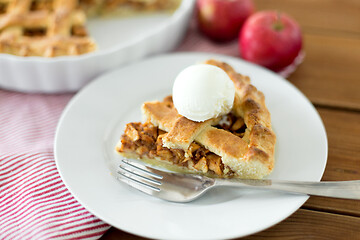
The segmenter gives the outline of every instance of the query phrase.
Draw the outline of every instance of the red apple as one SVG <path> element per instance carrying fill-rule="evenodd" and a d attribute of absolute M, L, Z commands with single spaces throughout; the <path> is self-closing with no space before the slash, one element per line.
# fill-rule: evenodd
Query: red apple
<path fill-rule="evenodd" d="M 284 13 L 280 13 L 275 11 L 262 11 L 250 16 L 245 23 L 239 35 L 239 47 L 243 59 L 247 60 L 266 67 L 274 71 L 279 71 L 291 64 L 299 53 L 302 47 L 302 36 L 300 28 L 296 21 Z"/>
<path fill-rule="evenodd" d="M 235 39 L 238 35 L 241 28 L 246 19 L 253 13 L 255 8 L 252 0 L 196 0 L 196 10 L 198 26 L 200 30 L 203 34 L 207 36 L 211 39 L 215 41 L 227 41 Z"/>

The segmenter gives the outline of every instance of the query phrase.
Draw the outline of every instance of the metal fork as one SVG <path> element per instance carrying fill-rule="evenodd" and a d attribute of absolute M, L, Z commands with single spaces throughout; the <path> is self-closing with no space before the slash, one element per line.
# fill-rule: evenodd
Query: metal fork
<path fill-rule="evenodd" d="M 233 178 L 229 179 L 210 178 L 205 176 L 190 174 L 175 173 L 162 171 L 134 161 L 123 159 L 119 167 L 118 174 L 118 179 L 135 188 L 143 192 L 161 199 L 174 202 L 188 202 L 197 199 L 204 193 L 214 187 L 221 186 L 233 186 L 245 188 L 265 189 L 283 191 L 291 193 L 312 195 L 338 198 L 353 199 L 360 200 L 360 180 L 350 181 L 307 182 L 275 180 L 265 179 L 260 180 L 248 179 L 237 179 Z"/>

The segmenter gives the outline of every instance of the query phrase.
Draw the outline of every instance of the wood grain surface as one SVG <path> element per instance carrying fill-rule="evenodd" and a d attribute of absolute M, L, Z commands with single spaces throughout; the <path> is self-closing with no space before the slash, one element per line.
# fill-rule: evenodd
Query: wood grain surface
<path fill-rule="evenodd" d="M 294 17 L 300 23 L 304 36 L 304 47 L 306 56 L 304 61 L 295 72 L 289 77 L 289 81 L 299 88 L 311 101 L 318 110 L 326 128 L 329 146 L 328 161 L 323 178 L 324 181 L 337 180 L 351 180 L 360 179 L 360 0 L 254 0 L 258 10 L 273 9 L 285 12 Z M 321 197 L 312 197 L 296 212 L 285 220 L 269 229 L 244 238 L 245 239 L 360 239 L 360 201 L 325 198 Z M 101 240 L 121 239 L 139 240 L 143 238 L 132 235 L 113 228 L 103 236 Z"/>
<path fill-rule="evenodd" d="M 322 212 L 301 209 L 281 223 L 267 230 L 248 237 L 242 238 L 252 240 L 259 239 L 289 239 L 293 240 L 297 239 L 301 240 L 306 239 L 312 240 L 319 239 L 359 239 L 360 235 L 360 219 L 357 217 L 348 216 Z"/>
<path fill-rule="evenodd" d="M 360 110 L 360 88 L 359 84 L 360 68 L 358 67 L 360 63 L 360 38 L 356 38 L 304 33 L 305 60 L 289 79 L 297 87 L 315 104 L 319 105 Z"/>
<path fill-rule="evenodd" d="M 290 15 L 297 20 L 305 32 L 309 32 L 313 31 L 318 32 L 326 32 L 335 33 L 340 35 L 349 34 L 360 34 L 360 24 L 359 17 L 360 1 L 356 0 L 278 0 L 254 0 L 257 10 L 274 10 L 286 13 L 286 14 Z"/>

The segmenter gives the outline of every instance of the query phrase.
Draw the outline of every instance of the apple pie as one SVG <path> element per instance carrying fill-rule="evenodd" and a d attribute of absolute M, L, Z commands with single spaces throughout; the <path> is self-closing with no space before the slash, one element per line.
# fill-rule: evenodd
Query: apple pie
<path fill-rule="evenodd" d="M 87 16 L 112 15 L 128 15 L 135 12 L 144 12 L 160 10 L 174 10 L 179 4 L 179 0 L 0 0 L 0 53 L 4 53 L 22 56 L 34 56 L 53 57 L 67 55 L 78 55 L 94 51 L 97 45 L 87 32 L 85 26 Z"/>
<path fill-rule="evenodd" d="M 149 163 L 167 167 L 176 171 L 199 173 L 214 177 L 232 177 L 257 179 L 262 178 L 270 173 L 274 166 L 274 152 L 276 137 L 271 126 L 270 114 L 265 104 L 264 94 L 251 84 L 249 77 L 239 74 L 228 64 L 214 60 L 209 60 L 205 63 L 214 65 L 224 70 L 233 82 L 235 87 L 235 97 L 233 107 L 230 113 L 201 122 L 192 121 L 179 114 L 174 106 L 171 95 L 161 101 L 145 102 L 142 107 L 142 112 L 145 119 L 145 123 L 133 122 L 126 125 L 124 133 L 115 148 L 118 153 L 124 157 L 141 159 Z"/>

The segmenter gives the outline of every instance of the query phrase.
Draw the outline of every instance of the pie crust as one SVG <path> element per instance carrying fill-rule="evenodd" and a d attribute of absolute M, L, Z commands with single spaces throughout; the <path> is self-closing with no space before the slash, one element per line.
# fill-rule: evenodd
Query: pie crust
<path fill-rule="evenodd" d="M 179 4 L 179 0 L 0 0 L 0 53 L 4 53 L 22 56 L 34 56 L 53 57 L 67 55 L 78 55 L 90 52 L 96 50 L 96 44 L 92 38 L 88 36 L 85 26 L 87 16 L 112 15 L 129 15 L 133 13 L 145 12 L 161 10 L 167 10 L 171 11 L 177 8 Z"/>
<path fill-rule="evenodd" d="M 227 115 L 201 122 L 194 122 L 180 115 L 173 106 L 171 95 L 162 101 L 145 102 L 142 107 L 143 117 L 147 119 L 145 123 L 131 123 L 127 124 L 125 131 L 116 147 L 116 152 L 125 157 L 142 159 L 154 164 L 166 162 L 172 166 L 172 170 L 200 173 L 211 176 L 259 179 L 264 177 L 272 171 L 274 166 L 274 152 L 276 137 L 271 126 L 270 114 L 265 104 L 264 94 L 251 85 L 249 77 L 239 74 L 228 64 L 214 60 L 209 60 L 204 63 L 220 67 L 226 72 L 234 83 L 235 89 L 235 97 L 232 111 Z"/>

